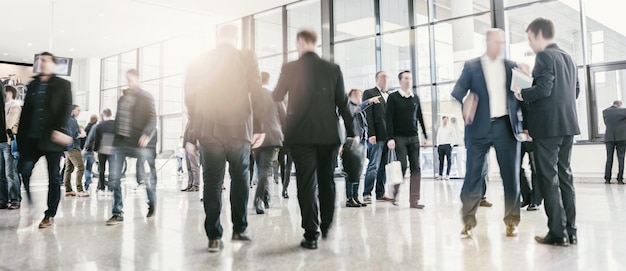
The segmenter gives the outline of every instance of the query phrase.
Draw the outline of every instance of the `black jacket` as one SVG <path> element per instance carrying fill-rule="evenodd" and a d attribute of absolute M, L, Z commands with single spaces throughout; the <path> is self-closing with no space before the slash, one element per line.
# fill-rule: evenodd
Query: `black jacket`
<path fill-rule="evenodd" d="M 237 139 L 251 142 L 253 132 L 258 133 L 263 132 L 261 127 L 253 127 L 252 114 L 264 114 L 264 108 L 258 97 L 261 93 L 260 75 L 257 62 L 252 52 L 238 50 L 234 46 L 226 44 L 219 44 L 216 48 L 198 58 L 188 69 L 185 81 L 185 101 L 188 111 L 191 125 L 190 130 L 195 133 L 194 137 L 200 140 L 207 138 L 219 138 L 223 140 Z"/>
<path fill-rule="evenodd" d="M 115 122 L 115 135 L 114 146 L 124 146 L 137 147 L 140 139 L 142 135 L 146 135 L 152 137 L 147 147 L 156 148 L 156 118 L 155 103 L 151 94 L 146 91 L 141 89 L 137 89 L 134 94 L 129 94 L 127 90 L 124 95 L 119 99 L 117 107 L 118 111 Z M 126 137 L 119 134 L 119 115 L 120 117 L 119 111 L 122 110 L 122 105 L 125 99 L 129 97 L 128 95 L 135 95 L 136 99 L 131 113 L 132 119 L 130 137 Z"/>
<path fill-rule="evenodd" d="M 348 137 L 354 137 L 353 119 L 348 108 L 348 99 L 344 89 L 344 83 L 342 73 L 338 65 L 333 64 L 320 58 L 317 54 L 310 52 L 301 56 L 298 60 L 283 65 L 280 77 L 272 95 L 275 101 L 282 101 L 288 93 L 288 103 L 285 128 L 284 126 L 285 141 L 286 145 L 299 144 L 324 145 L 340 144 L 342 140 L 340 137 L 338 112 L 343 118 Z"/>
<path fill-rule="evenodd" d="M 282 146 L 283 137 L 282 132 L 282 120 L 285 114 L 282 102 L 276 102 L 272 99 L 270 90 L 264 88 L 260 91 L 264 94 L 259 97 L 264 99 L 262 102 L 267 109 L 263 115 L 258 114 L 254 114 L 254 123 L 255 127 L 261 125 L 265 135 L 265 139 L 261 146 L 262 147 L 267 147 L 271 146 L 278 147 Z"/>
<path fill-rule="evenodd" d="M 527 124 L 530 136 L 534 138 L 541 138 L 565 136 L 570 136 L 580 134 L 578 123 L 576 102 L 579 92 L 579 88 L 577 76 L 577 66 L 569 55 L 555 44 L 550 44 L 544 51 L 537 53 L 535 66 L 532 74 L 534 79 L 533 87 L 522 90 L 522 97 L 528 105 Z"/>
<path fill-rule="evenodd" d="M 365 110 L 366 115 L 368 128 L 368 137 L 376 136 L 377 141 L 386 141 L 388 137 L 387 132 L 386 113 L 386 109 L 387 103 L 383 97 L 381 91 L 376 87 L 366 90 L 363 94 L 362 100 L 365 101 L 373 97 L 380 96 L 380 103 L 371 105 L 371 106 Z"/>
<path fill-rule="evenodd" d="M 90 148 L 94 151 L 98 152 L 101 148 L 102 145 L 106 145 L 106 142 L 102 142 L 105 135 L 113 136 L 115 131 L 115 120 L 107 120 L 99 123 L 93 126 L 92 129 L 87 138 L 85 147 L 88 151 Z M 112 142 L 108 143 L 111 144 Z"/>
<path fill-rule="evenodd" d="M 52 131 L 57 131 L 68 134 L 66 126 L 72 110 L 72 101 L 71 82 L 53 75 L 48 80 L 48 84 L 45 95 L 39 128 L 41 137 L 38 143 L 38 148 L 43 151 L 58 152 L 64 151 L 66 147 L 52 142 L 51 137 Z M 40 75 L 37 75 L 28 85 L 29 92 L 26 95 L 20 118 L 20 124 L 18 130 L 18 148 L 22 148 L 20 144 L 25 141 L 19 139 L 26 137 L 26 133 L 21 133 L 22 130 L 27 131 L 31 124 L 31 119 L 35 109 L 33 97 L 41 84 Z"/>
<path fill-rule="evenodd" d="M 622 141 L 626 140 L 626 109 L 613 106 L 603 110 L 603 117 L 606 128 L 604 139 L 605 142 L 618 141 Z"/>

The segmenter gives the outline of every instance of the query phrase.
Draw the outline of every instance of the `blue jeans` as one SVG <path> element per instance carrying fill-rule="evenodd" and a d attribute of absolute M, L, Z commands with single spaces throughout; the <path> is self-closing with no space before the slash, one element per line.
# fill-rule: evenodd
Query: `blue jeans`
<path fill-rule="evenodd" d="M 17 175 L 17 169 L 16 167 L 17 163 L 16 159 L 12 156 L 11 151 L 11 146 L 7 143 L 0 143 L 0 151 L 2 152 L 2 156 L 0 158 L 0 170 L 4 168 L 4 171 L 0 173 L 0 204 L 15 203 L 21 203 L 21 198 L 20 181 Z"/>
<path fill-rule="evenodd" d="M 249 170 L 251 146 L 249 141 L 232 139 L 226 140 L 214 138 L 200 139 L 201 161 L 203 172 L 204 187 L 203 200 L 204 208 L 206 216 L 205 223 L 205 230 L 209 240 L 221 239 L 223 233 L 223 229 L 220 221 L 220 217 L 222 206 L 222 185 L 224 181 L 226 162 L 229 163 L 229 170 L 231 182 L 230 193 L 230 197 L 233 228 L 233 233 L 244 233 L 248 226 L 247 217 L 247 207 L 250 185 Z"/>
<path fill-rule="evenodd" d="M 113 192 L 113 199 L 114 197 L 112 212 L 113 215 L 123 216 L 123 201 L 120 181 L 122 173 L 123 164 L 127 157 L 133 157 L 137 158 L 137 182 L 139 183 L 145 179 L 145 172 L 144 165 L 147 160 L 151 169 L 154 167 L 154 150 L 149 148 L 127 147 L 117 147 L 110 163 L 109 187 Z M 156 170 L 151 170 L 151 175 L 150 182 L 146 182 L 146 188 L 148 199 L 148 205 L 153 206 L 156 202 L 156 186 L 157 182 L 156 175 Z"/>
<path fill-rule="evenodd" d="M 358 199 L 358 193 L 360 178 L 362 172 L 365 153 L 365 149 L 366 141 L 361 141 L 360 144 L 363 148 L 363 152 L 360 156 L 360 160 L 356 165 L 356 170 L 352 171 L 353 170 L 346 170 L 347 176 L 345 180 L 346 188 L 346 196 L 349 200 L 351 198 Z M 345 159 L 344 161 L 344 169 L 346 168 Z"/>
<path fill-rule="evenodd" d="M 83 155 L 83 157 L 85 165 L 85 171 L 84 176 L 85 174 L 85 181 L 84 185 L 86 191 L 89 191 L 89 185 L 91 184 L 92 180 L 92 168 L 95 161 L 94 158 L 94 152 L 92 151 L 86 151 Z"/>
<path fill-rule="evenodd" d="M 32 173 L 32 171 L 36 163 L 42 156 L 46 157 L 48 172 L 48 177 L 49 181 L 48 188 L 48 197 L 47 204 L 48 208 L 45 212 L 45 216 L 49 217 L 53 217 L 56 215 L 61 195 L 61 189 L 62 181 L 60 173 L 60 160 L 63 155 L 63 152 L 49 152 L 41 150 L 38 148 L 39 139 L 23 138 L 23 143 L 20 143 L 20 153 L 18 165 L 18 170 L 22 177 L 29 202 L 33 200 L 30 193 L 30 180 Z"/>
<path fill-rule="evenodd" d="M 371 196 L 371 193 L 374 188 L 374 185 L 376 185 L 376 198 L 380 198 L 384 196 L 385 192 L 386 174 L 385 170 L 385 166 L 387 163 L 387 157 L 388 149 L 385 141 L 379 141 L 374 145 L 368 143 L 368 150 L 369 162 L 368 164 L 364 182 L 365 187 L 363 192 L 363 196 Z"/>

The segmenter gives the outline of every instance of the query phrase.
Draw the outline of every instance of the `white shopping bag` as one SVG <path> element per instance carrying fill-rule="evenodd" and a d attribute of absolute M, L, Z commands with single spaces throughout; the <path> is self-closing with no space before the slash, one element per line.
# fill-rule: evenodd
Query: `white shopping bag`
<path fill-rule="evenodd" d="M 387 165 L 385 166 L 386 174 L 386 180 L 387 184 L 392 185 L 402 184 L 403 180 L 404 180 L 400 161 L 398 161 L 395 150 L 389 150 L 389 157 Z"/>

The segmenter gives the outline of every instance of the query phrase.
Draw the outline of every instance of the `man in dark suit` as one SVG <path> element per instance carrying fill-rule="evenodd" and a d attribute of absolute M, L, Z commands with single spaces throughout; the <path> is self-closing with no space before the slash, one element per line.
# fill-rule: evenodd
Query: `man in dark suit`
<path fill-rule="evenodd" d="M 322 59 L 315 52 L 315 47 L 317 36 L 315 32 L 304 30 L 297 33 L 297 46 L 300 58 L 296 61 L 284 65 L 273 95 L 274 101 L 282 101 L 287 93 L 289 96 L 285 129 L 285 142 L 289 147 L 295 164 L 299 203 L 302 217 L 302 226 L 305 230 L 304 239 L 300 246 L 310 249 L 316 249 L 319 235 L 318 228 L 322 229 L 322 237 L 326 238 L 332 225 L 335 206 L 335 185 L 333 177 L 333 161 L 337 157 L 333 156 L 339 147 L 341 141 L 338 124 L 337 111 L 343 118 L 345 127 L 348 137 L 354 137 L 358 145 L 358 139 L 354 133 L 352 117 L 348 108 L 348 99 L 344 89 L 344 83 L 342 73 L 339 66 Z M 316 189 L 319 196 L 319 212 L 317 202 Z"/>
<path fill-rule="evenodd" d="M 626 109 L 621 108 L 622 106 L 622 102 L 618 100 L 613 102 L 613 105 L 603 111 L 603 117 L 606 128 L 605 136 L 604 139 L 607 152 L 607 158 L 605 168 L 605 184 L 610 184 L 612 172 L 613 160 L 614 152 L 617 151 L 617 153 L 619 168 L 617 178 L 618 184 L 623 185 L 624 162 L 624 158 L 626 150 Z"/>
<path fill-rule="evenodd" d="M 573 141 L 573 136 L 579 134 L 579 130 L 576 109 L 576 101 L 579 91 L 577 77 L 577 67 L 571 57 L 554 43 L 555 27 L 549 19 L 537 18 L 526 29 L 530 45 L 536 54 L 536 62 L 532 74 L 535 80 L 532 87 L 524 89 L 514 86 L 516 98 L 529 104 L 527 117 L 528 131 L 534 142 L 538 181 L 540 190 L 544 197 L 545 209 L 548 219 L 549 233 L 544 237 L 535 237 L 536 241 L 542 244 L 565 246 L 577 243 L 575 219 L 576 217 L 575 194 L 570 164 Z"/>
<path fill-rule="evenodd" d="M 475 215 L 484 194 L 485 188 L 483 172 L 486 156 L 491 146 L 495 148 L 504 188 L 505 202 L 505 214 L 504 221 L 507 226 L 505 235 L 512 237 L 518 234 L 517 226 L 520 220 L 519 162 L 520 156 L 520 145 L 516 138 L 521 131 L 521 124 L 518 118 L 519 103 L 510 90 L 512 71 L 518 64 L 500 57 L 505 40 L 503 31 L 499 29 L 492 29 L 487 32 L 487 53 L 481 57 L 466 62 L 463 71 L 454 88 L 452 96 L 462 103 L 465 96 L 469 94 L 479 98 L 472 123 L 466 124 L 465 137 L 467 152 L 466 174 L 461 193 L 463 221 L 465 225 L 461 235 L 469 238 L 472 234 L 471 230 L 477 224 Z"/>
<path fill-rule="evenodd" d="M 46 228 L 53 225 L 60 199 L 62 182 L 60 172 L 60 160 L 66 147 L 73 142 L 66 128 L 72 108 L 71 82 L 58 77 L 54 73 L 56 67 L 54 55 L 44 51 L 41 55 L 39 64 L 42 72 L 33 79 L 28 86 L 29 90 L 25 98 L 23 109 L 21 115 L 17 140 L 20 153 L 18 164 L 18 171 L 22 177 L 29 201 L 31 200 L 29 184 L 33 169 L 40 157 L 45 156 L 48 167 L 49 188 L 48 195 L 48 208 L 45 212 L 45 216 L 38 228 Z"/>
<path fill-rule="evenodd" d="M 223 230 L 220 220 L 222 205 L 222 189 L 227 161 L 231 180 L 230 198 L 233 228 L 232 241 L 251 241 L 246 233 L 247 225 L 247 206 L 249 194 L 249 168 L 251 148 L 258 148 L 263 142 L 265 136 L 262 132 L 262 125 L 253 126 L 252 115 L 265 115 L 260 96 L 262 92 L 258 64 L 252 52 L 236 49 L 239 29 L 229 25 L 221 28 L 218 32 L 217 44 L 215 48 L 198 58 L 190 66 L 185 81 L 185 101 L 189 114 L 190 128 L 199 142 L 204 183 L 203 202 L 206 215 L 205 230 L 209 241 L 208 248 L 209 252 L 217 252 L 223 248 L 222 238 Z M 208 64 L 211 68 L 207 69 Z"/>
<path fill-rule="evenodd" d="M 123 201 L 120 181 L 122 173 L 122 166 L 127 157 L 132 157 L 137 158 L 137 175 L 136 179 L 139 184 L 143 181 L 145 173 L 143 166 L 144 162 L 154 159 L 155 153 L 149 146 L 155 144 L 156 130 L 156 118 L 155 103 L 151 94 L 139 87 L 139 74 L 137 70 L 131 68 L 126 74 L 129 87 L 118 101 L 115 123 L 114 141 L 113 145 L 115 149 L 112 161 L 110 163 L 110 174 L 108 184 L 113 193 L 114 198 L 112 212 L 112 216 L 105 224 L 109 226 L 117 225 L 123 223 Z M 148 209 L 147 218 L 153 217 L 156 207 L 156 172 L 146 185 L 146 189 L 148 201 Z"/>
<path fill-rule="evenodd" d="M 387 162 L 387 157 L 388 149 L 386 145 L 387 139 L 387 129 L 386 112 L 387 100 L 389 96 L 387 86 L 387 74 L 383 71 L 378 71 L 375 76 L 376 84 L 374 88 L 366 90 L 363 94 L 363 102 L 377 96 L 380 96 L 380 103 L 374 104 L 365 110 L 368 129 L 368 158 L 369 160 L 365 176 L 364 183 L 363 199 L 366 204 L 371 203 L 371 193 L 375 185 L 376 191 L 376 199 L 383 201 L 390 200 L 385 195 L 385 187 L 386 179 L 385 166 Z"/>

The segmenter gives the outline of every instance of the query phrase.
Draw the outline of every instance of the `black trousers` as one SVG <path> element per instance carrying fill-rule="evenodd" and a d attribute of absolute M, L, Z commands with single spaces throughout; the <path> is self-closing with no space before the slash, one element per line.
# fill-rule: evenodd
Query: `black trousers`
<path fill-rule="evenodd" d="M 295 164 L 298 193 L 298 199 L 301 211 L 302 221 L 302 227 L 305 231 L 304 237 L 308 240 L 316 240 L 319 236 L 318 227 L 323 231 L 327 231 L 331 227 L 333 220 L 335 208 L 335 199 L 336 195 L 334 177 L 334 162 L 339 145 L 291 145 L 290 150 Z"/>
<path fill-rule="evenodd" d="M 522 145 L 521 152 L 520 163 L 521 161 L 520 172 L 520 188 L 522 200 L 525 204 L 532 204 L 539 205 L 543 201 L 540 191 L 538 183 L 537 185 L 536 167 L 535 163 L 534 152 L 529 150 L 526 146 L 533 143 L 524 142 Z M 523 167 L 523 158 L 525 154 L 528 154 L 530 167 L 531 171 L 531 178 L 532 179 L 528 180 L 526 173 Z"/>
<path fill-rule="evenodd" d="M 105 188 L 105 182 L 106 184 L 105 176 L 106 166 L 107 162 L 111 163 L 112 159 L 112 156 L 110 155 L 98 153 L 98 158 L 99 162 L 98 165 L 99 175 L 98 186 L 98 190 L 104 190 Z"/>
<path fill-rule="evenodd" d="M 233 233 L 244 233 L 248 225 L 247 220 L 247 206 L 249 194 L 249 176 L 250 142 L 243 140 L 209 138 L 200 140 L 201 162 L 203 169 L 204 190 L 203 197 L 203 202 L 206 216 L 205 223 L 205 230 L 209 240 L 221 239 L 223 233 L 223 229 L 220 222 L 220 217 L 222 206 L 222 185 L 224 181 L 226 162 L 229 162 L 229 170 L 231 181 L 230 197 L 233 228 Z"/>
<path fill-rule="evenodd" d="M 421 174 L 420 151 L 420 144 L 418 136 L 407 137 L 403 136 L 397 136 L 395 139 L 397 157 L 401 164 L 401 168 L 403 176 L 406 172 L 407 168 L 410 168 L 410 192 L 409 200 L 410 204 L 418 203 L 421 197 Z M 397 184 L 392 187 L 391 195 L 393 199 L 397 200 L 400 184 Z"/>
<path fill-rule="evenodd" d="M 617 152 L 618 163 L 619 165 L 617 179 L 619 182 L 623 182 L 624 164 L 624 159 L 626 151 L 626 141 L 609 141 L 605 143 L 607 154 L 605 169 L 605 174 L 604 178 L 607 182 L 611 180 L 614 152 Z"/>
<path fill-rule="evenodd" d="M 544 197 L 545 211 L 548 218 L 549 235 L 557 238 L 561 238 L 576 234 L 576 228 L 575 221 L 576 217 L 575 196 L 575 192 L 573 182 L 573 178 L 570 166 L 571 154 L 573 142 L 573 136 L 562 136 L 564 137 L 534 138 L 535 148 L 535 155 L 538 181 L 541 192 Z"/>
<path fill-rule="evenodd" d="M 255 159 L 257 167 L 258 173 L 258 181 L 255 196 L 255 200 L 261 200 L 264 202 L 269 202 L 270 196 L 269 192 L 270 192 L 268 180 L 272 164 L 272 160 L 276 149 L 276 147 L 272 146 L 262 147 L 254 150 L 253 152 Z"/>
<path fill-rule="evenodd" d="M 43 151 L 38 148 L 38 139 L 33 139 L 25 138 L 23 143 L 21 143 L 20 156 L 18 162 L 18 171 L 21 175 L 22 179 L 27 195 L 29 202 L 32 202 L 30 191 L 30 181 L 33 169 L 38 160 L 43 156 L 46 158 L 48 170 L 48 197 L 47 204 L 48 208 L 45 212 L 45 216 L 49 217 L 53 217 L 56 215 L 61 195 L 61 191 L 62 179 L 60 173 L 60 162 L 63 152 L 49 152 Z"/>
<path fill-rule="evenodd" d="M 293 161 L 292 156 L 287 146 L 283 146 L 280 150 L 279 152 L 278 159 L 280 170 L 282 183 L 283 187 L 283 191 L 287 191 L 287 190 L 289 186 L 292 169 L 293 165 Z"/>
<path fill-rule="evenodd" d="M 449 176 L 450 174 L 451 167 L 452 163 L 451 155 L 452 151 L 452 146 L 449 144 L 445 144 L 443 145 L 439 145 L 438 147 L 439 167 L 439 176 L 442 176 L 444 164 L 444 159 L 447 159 L 447 164 L 446 175 Z"/>

